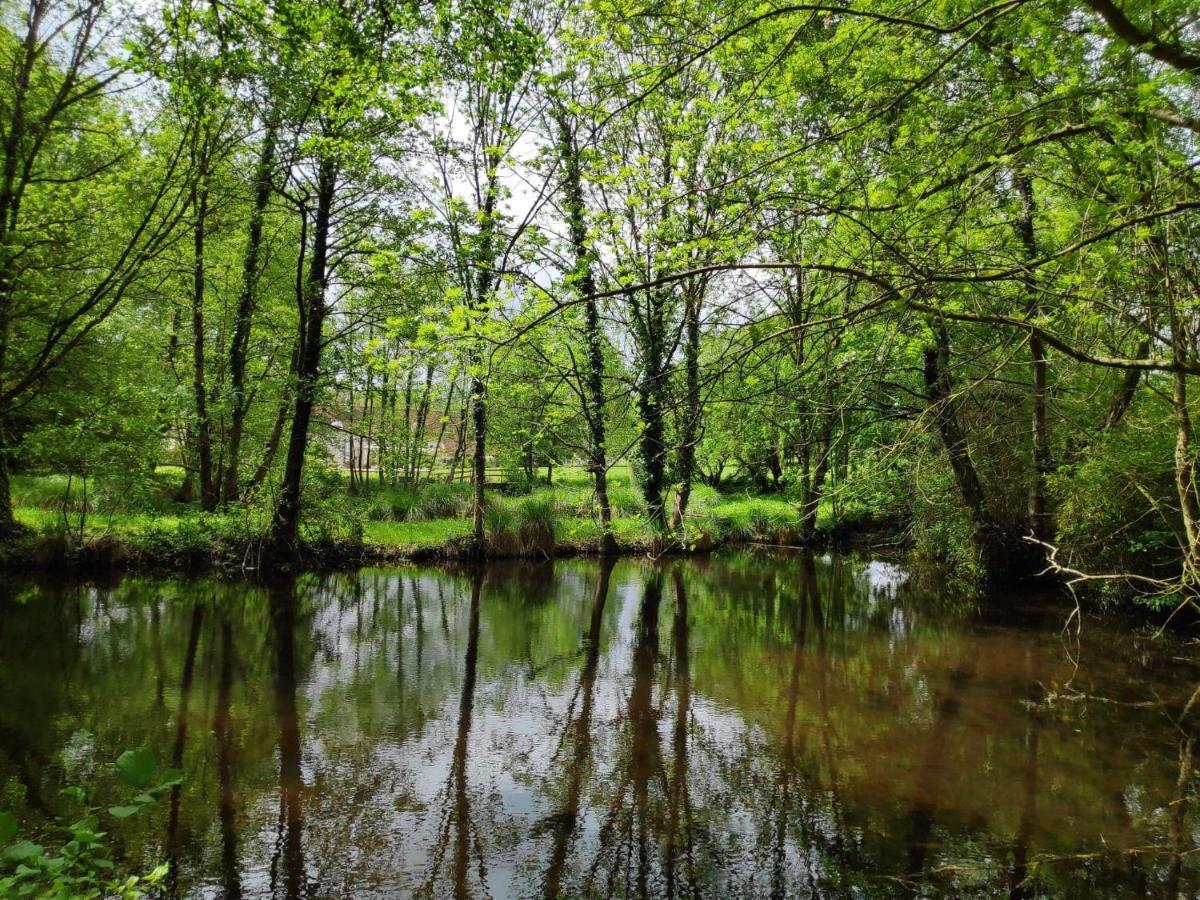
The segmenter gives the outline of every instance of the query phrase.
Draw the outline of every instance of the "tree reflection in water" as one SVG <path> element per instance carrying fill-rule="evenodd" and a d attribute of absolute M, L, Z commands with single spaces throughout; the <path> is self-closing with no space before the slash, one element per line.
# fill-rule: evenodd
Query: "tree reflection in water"
<path fill-rule="evenodd" d="M 894 565 L 797 556 L 726 556 L 704 561 L 577 561 L 453 571 L 422 568 L 301 577 L 264 586 L 135 578 L 115 584 L 8 584 L 0 594 L 0 795 L 25 819 L 53 813 L 64 781 L 92 779 L 101 804 L 119 793 L 106 774 L 118 753 L 143 741 L 186 776 L 157 814 L 114 824 L 118 845 L 135 861 L 171 860 L 169 889 L 180 897 L 796 897 L 1187 897 L 1197 895 L 1194 687 L 1200 678 L 1191 648 L 1172 639 L 1146 640 L 1121 623 L 1090 622 L 1073 660 L 1057 639 L 1063 610 L 1011 595 L 1001 601 L 1033 610 L 1019 618 L 906 577 Z"/>
<path fill-rule="evenodd" d="M 273 583 L 269 589 L 271 632 L 274 642 L 274 709 L 278 732 L 279 778 L 279 830 L 271 866 L 271 894 L 275 895 L 278 885 L 278 871 L 281 864 L 283 893 L 288 900 L 309 896 L 309 889 L 304 857 L 304 789 L 299 716 L 297 708 L 297 679 L 295 643 L 297 597 L 293 581 L 287 580 Z"/>

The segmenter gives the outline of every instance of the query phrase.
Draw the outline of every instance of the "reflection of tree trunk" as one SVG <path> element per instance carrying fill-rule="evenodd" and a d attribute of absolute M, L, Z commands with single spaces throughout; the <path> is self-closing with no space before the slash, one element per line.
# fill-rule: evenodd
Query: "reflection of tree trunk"
<path fill-rule="evenodd" d="M 24 802 L 30 807 L 49 817 L 52 813 L 41 793 L 41 771 L 53 762 L 51 758 L 27 742 L 19 732 L 0 722 L 0 752 L 12 761 L 17 779 L 24 791 Z"/>
<path fill-rule="evenodd" d="M 1038 697 L 1039 689 L 1033 676 L 1030 653 L 1026 650 L 1026 677 L 1029 681 L 1028 701 L 1025 736 L 1025 764 L 1022 787 L 1023 803 L 1014 851 L 1013 868 L 1010 877 L 1010 900 L 1024 900 L 1032 895 L 1026 880 L 1028 876 L 1028 856 L 1036 820 L 1036 808 L 1038 781 L 1039 724 L 1032 705 Z"/>
<path fill-rule="evenodd" d="M 613 563 L 611 558 L 602 558 L 599 565 L 599 574 L 589 627 L 585 640 L 585 657 L 580 679 L 579 693 L 581 698 L 580 713 L 574 723 L 568 725 L 573 740 L 573 754 L 569 770 L 569 781 L 563 805 L 554 820 L 554 841 L 543 885 L 543 897 L 556 898 L 560 896 L 563 871 L 568 853 L 574 840 L 578 823 L 581 792 L 585 773 L 590 761 L 591 739 L 590 728 L 593 700 L 593 691 L 598 664 L 601 630 Z"/>
<path fill-rule="evenodd" d="M 203 617 L 203 607 L 196 604 L 193 608 L 188 641 L 180 684 L 180 697 L 177 715 L 176 729 L 171 754 L 171 768 L 181 769 L 186 740 L 189 699 L 194 676 L 195 661 Z M 179 834 L 179 820 L 181 804 L 181 785 L 174 785 L 171 791 L 167 830 L 167 847 L 169 867 L 168 893 L 173 897 L 178 896 Z"/>
<path fill-rule="evenodd" d="M 1183 857 L 1190 849 L 1190 834 L 1185 828 L 1189 794 L 1193 768 L 1194 750 L 1194 737 L 1188 736 L 1180 745 L 1179 764 L 1176 798 L 1173 805 L 1170 827 L 1172 854 L 1167 876 L 1167 897 L 1179 897 Z"/>
<path fill-rule="evenodd" d="M 154 652 L 155 674 L 155 709 L 160 711 L 164 708 L 165 690 L 165 665 L 162 653 L 160 599 L 156 598 L 150 609 L 151 619 L 151 630 Z"/>
<path fill-rule="evenodd" d="M 973 660 L 964 660 L 949 675 L 949 687 L 936 691 L 933 701 L 933 723 L 929 732 L 924 755 L 918 771 L 913 793 L 910 836 L 908 852 L 908 872 L 914 876 L 920 876 L 924 870 L 933 826 L 939 806 L 950 732 L 959 715 L 963 691 L 974 675 Z"/>
<path fill-rule="evenodd" d="M 666 855 L 667 897 L 675 896 L 677 855 L 682 848 L 688 865 L 688 894 L 696 895 L 692 869 L 691 813 L 688 780 L 688 720 L 690 712 L 689 624 L 687 598 L 680 570 L 676 568 L 672 574 L 676 600 L 676 607 L 673 628 L 673 640 L 676 713 L 673 731 L 672 770 L 670 786 Z"/>
<path fill-rule="evenodd" d="M 472 574 L 470 602 L 468 640 L 464 665 L 464 675 L 456 740 L 452 758 L 451 779 L 453 785 L 455 836 L 454 859 L 454 893 L 456 898 L 470 897 L 468 881 L 471 833 L 472 825 L 467 787 L 468 741 L 471 727 L 474 691 L 476 682 L 479 630 L 479 609 L 483 574 L 480 570 Z"/>
<path fill-rule="evenodd" d="M 222 840 L 221 855 L 224 896 L 228 900 L 236 900 L 242 896 L 238 864 L 236 813 L 233 791 L 234 745 L 232 730 L 231 697 L 233 670 L 233 641 L 231 624 L 226 616 L 221 625 L 221 656 L 213 730 L 216 739 L 217 761 L 217 774 L 219 786 L 218 813 Z"/>
<path fill-rule="evenodd" d="M 632 747 L 630 771 L 633 788 L 633 812 L 637 819 L 638 863 L 637 878 L 638 896 L 649 897 L 649 840 L 648 829 L 650 780 L 661 768 L 661 748 L 659 742 L 657 714 L 653 706 L 653 675 L 659 651 L 658 615 L 661 601 L 661 576 L 655 573 L 645 586 L 633 659 L 634 682 L 628 705 L 628 713 L 632 731 Z"/>
<path fill-rule="evenodd" d="M 301 766 L 301 749 L 296 697 L 297 685 L 295 654 L 295 607 L 294 582 L 288 581 L 271 586 L 270 597 L 273 636 L 275 644 L 275 710 L 278 728 L 280 767 L 280 809 L 283 834 L 280 844 L 284 869 L 284 893 L 289 900 L 306 895 L 307 890 L 303 849 L 303 784 Z M 275 881 L 275 864 L 272 868 L 272 889 Z"/>
<path fill-rule="evenodd" d="M 795 734 L 801 671 L 803 667 L 808 605 L 806 595 L 802 585 L 795 615 L 793 659 L 787 690 L 787 705 L 784 720 L 784 740 L 779 780 L 780 794 L 779 811 L 774 839 L 771 897 L 781 899 L 787 897 L 786 872 L 786 840 L 791 800 L 791 779 L 796 763 Z"/>

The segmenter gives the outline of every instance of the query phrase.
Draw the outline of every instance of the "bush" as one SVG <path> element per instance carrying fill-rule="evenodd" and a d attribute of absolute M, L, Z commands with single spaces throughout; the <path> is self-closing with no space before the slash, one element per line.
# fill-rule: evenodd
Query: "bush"
<path fill-rule="evenodd" d="M 1161 427 L 1162 406 L 1149 401 L 1139 409 L 1136 405 L 1121 428 L 1093 444 L 1076 464 L 1061 467 L 1048 483 L 1051 500 L 1056 501 L 1058 540 L 1065 553 L 1060 559 L 1081 570 L 1096 573 L 1126 572 L 1159 577 L 1174 575 L 1179 563 L 1179 542 L 1175 531 L 1179 524 L 1173 462 L 1174 432 Z"/>
<path fill-rule="evenodd" d="M 518 499 L 496 498 L 490 500 L 485 511 L 485 532 L 490 552 L 498 556 L 529 555 L 537 553 L 552 555 L 555 547 L 555 505 L 552 497 L 544 493 Z"/>
<path fill-rule="evenodd" d="M 982 559 L 974 539 L 974 529 L 969 515 L 962 503 L 948 465 L 941 459 L 931 461 L 922 470 L 919 490 L 915 493 L 912 528 L 914 556 L 939 567 L 945 567 L 954 575 L 970 580 L 979 580 L 983 575 Z"/>

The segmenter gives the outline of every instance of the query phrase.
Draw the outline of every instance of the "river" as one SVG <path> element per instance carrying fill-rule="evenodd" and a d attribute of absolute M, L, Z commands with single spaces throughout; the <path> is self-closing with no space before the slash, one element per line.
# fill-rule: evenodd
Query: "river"
<path fill-rule="evenodd" d="M 224 580 L 129 577 L 110 583 L 8 580 L 0 592 L 0 805 L 32 823 L 61 810 L 63 785 L 85 784 L 102 804 L 121 801 L 112 763 L 122 751 L 143 744 L 184 775 L 182 786 L 136 816 L 107 823 L 128 865 L 173 864 L 168 890 L 182 897 L 906 897 L 1191 897 L 1200 889 L 1191 745 L 1200 726 L 1183 712 L 1200 679 L 1195 652 L 1180 636 L 1157 637 L 1137 623 L 1088 615 L 1064 632 L 1070 601 L 1014 591 L 978 601 L 895 564 L 866 558 L 729 554 L 665 562 L 576 560 L 449 571 L 433 567 L 369 569 L 259 585 Z"/>

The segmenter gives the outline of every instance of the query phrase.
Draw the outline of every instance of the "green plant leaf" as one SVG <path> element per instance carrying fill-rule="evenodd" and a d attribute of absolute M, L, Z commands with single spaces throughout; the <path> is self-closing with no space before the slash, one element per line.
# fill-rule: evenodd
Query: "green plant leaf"
<path fill-rule="evenodd" d="M 6 844 L 14 838 L 17 832 L 17 824 L 15 816 L 11 812 L 5 811 L 0 811 L 0 844 Z"/>
<path fill-rule="evenodd" d="M 141 805 L 132 805 L 128 806 L 124 806 L 110 807 L 108 810 L 109 814 L 117 818 L 126 818 L 134 814 L 139 811 Z"/>
<path fill-rule="evenodd" d="M 39 845 L 28 840 L 24 840 L 13 844 L 5 849 L 3 856 L 5 860 L 17 863 L 36 858 L 42 854 L 43 848 Z"/>
<path fill-rule="evenodd" d="M 116 767 L 119 777 L 129 786 L 140 789 L 148 786 L 152 780 L 156 766 L 155 756 L 148 746 L 144 745 L 136 749 L 124 752 L 116 761 Z"/>

